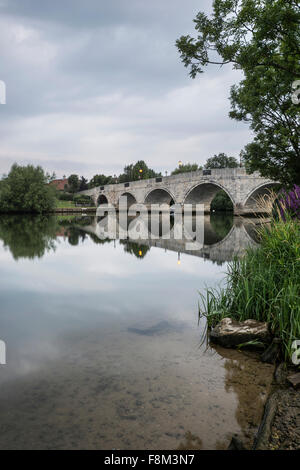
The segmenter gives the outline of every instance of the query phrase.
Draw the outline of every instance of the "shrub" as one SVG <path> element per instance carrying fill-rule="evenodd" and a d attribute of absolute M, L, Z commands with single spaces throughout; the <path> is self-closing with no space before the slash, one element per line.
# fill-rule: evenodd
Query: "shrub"
<path fill-rule="evenodd" d="M 78 194 L 79 195 L 74 195 L 73 201 L 78 204 L 88 205 L 92 205 L 94 204 L 92 198 L 90 196 L 86 195 L 82 195 Z"/>
<path fill-rule="evenodd" d="M 58 199 L 64 201 L 73 201 L 73 194 L 66 192 L 59 191 L 57 194 Z"/>

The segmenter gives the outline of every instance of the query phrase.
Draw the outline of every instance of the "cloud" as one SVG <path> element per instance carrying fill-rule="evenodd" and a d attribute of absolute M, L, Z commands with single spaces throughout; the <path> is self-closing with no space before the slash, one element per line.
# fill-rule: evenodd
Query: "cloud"
<path fill-rule="evenodd" d="M 193 33 L 193 19 L 199 9 L 210 9 L 211 1 L 200 2 L 191 0 L 187 3 L 177 0 L 171 2 L 130 0 L 99 1 L 89 0 L 85 2 L 74 0 L 43 2 L 28 0 L 18 1 L 0 1 L 0 36 L 2 63 L 0 78 L 7 84 L 7 104 L 0 107 L 1 130 L 0 173 L 7 172 L 12 162 L 40 164 L 50 171 L 56 171 L 59 176 L 75 172 L 90 177 L 96 173 L 104 172 L 112 174 L 121 172 L 125 164 L 142 159 L 157 170 L 172 170 L 179 160 L 204 163 L 207 157 L 222 151 L 236 156 L 251 137 L 246 126 L 230 120 L 228 116 L 229 106 L 228 98 L 230 86 L 241 78 L 240 72 L 225 69 L 211 68 L 193 82 L 180 61 L 174 42 L 182 34 Z"/>

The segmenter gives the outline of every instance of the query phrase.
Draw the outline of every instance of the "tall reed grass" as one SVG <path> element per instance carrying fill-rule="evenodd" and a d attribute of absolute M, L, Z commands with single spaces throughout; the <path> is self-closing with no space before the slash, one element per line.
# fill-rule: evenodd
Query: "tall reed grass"
<path fill-rule="evenodd" d="M 224 288 L 206 290 L 205 295 L 201 294 L 201 300 L 199 308 L 199 315 L 207 318 L 208 326 L 212 327 L 224 317 L 230 317 L 239 321 L 250 319 L 266 322 L 270 325 L 271 330 L 275 336 L 280 338 L 282 342 L 282 352 L 286 361 L 290 360 L 293 353 L 292 344 L 294 340 L 300 340 L 300 222 L 287 215 L 284 220 L 280 219 L 274 220 L 258 229 L 261 245 L 257 248 L 249 248 L 241 259 L 235 259 L 229 264 L 227 282 Z"/>

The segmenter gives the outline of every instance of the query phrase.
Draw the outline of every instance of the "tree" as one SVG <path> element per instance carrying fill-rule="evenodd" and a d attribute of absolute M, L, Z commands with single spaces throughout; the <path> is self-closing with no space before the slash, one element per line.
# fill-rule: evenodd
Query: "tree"
<path fill-rule="evenodd" d="M 197 38 L 182 36 L 176 43 L 184 65 L 190 68 L 190 75 L 194 78 L 207 66 L 211 64 L 223 65 L 232 64 L 234 68 L 243 70 L 244 78 L 239 85 L 232 88 L 231 95 L 232 110 L 230 116 L 235 119 L 247 122 L 254 132 L 254 141 L 247 146 L 243 152 L 244 163 L 251 173 L 258 169 L 263 176 L 281 181 L 288 185 L 300 180 L 299 120 L 299 106 L 292 101 L 292 85 L 300 75 L 300 40 L 299 36 L 300 6 L 298 0 L 215 0 L 213 4 L 213 14 L 211 18 L 200 12 L 195 19 L 195 27 L 198 33 Z"/>
<path fill-rule="evenodd" d="M 173 170 L 171 174 L 174 175 L 182 173 L 197 171 L 202 169 L 203 168 L 196 163 L 192 163 L 194 164 L 186 163 L 188 164 L 182 164 L 178 166 L 175 170 Z"/>
<path fill-rule="evenodd" d="M 237 160 L 233 157 L 229 157 L 224 153 L 220 153 L 212 157 L 207 159 L 205 166 L 204 164 L 205 169 L 214 169 L 231 168 L 235 168 L 239 166 L 239 164 Z"/>
<path fill-rule="evenodd" d="M 81 176 L 79 183 L 79 191 L 87 190 L 88 188 L 88 181 L 85 177 Z"/>
<path fill-rule="evenodd" d="M 35 167 L 31 165 L 25 166 L 20 166 L 14 163 L 7 177 L 2 180 L 0 192 L 0 212 L 23 212 L 40 213 L 49 212 L 53 210 L 55 206 L 55 189 L 47 184 L 47 178 L 43 170 L 40 166 Z"/>
<path fill-rule="evenodd" d="M 75 193 L 75 192 L 79 191 L 80 185 L 79 178 L 77 175 L 73 174 L 69 176 L 68 181 L 68 188 L 71 193 Z"/>
<path fill-rule="evenodd" d="M 46 179 L 48 183 L 52 182 L 53 181 L 57 178 L 56 173 L 54 172 L 51 174 L 47 172 L 46 175 Z"/>
<path fill-rule="evenodd" d="M 211 204 L 211 210 L 218 211 L 233 211 L 233 205 L 231 200 L 225 191 L 221 190 L 220 189 L 212 201 Z"/>
<path fill-rule="evenodd" d="M 133 164 L 127 165 L 124 169 L 124 173 L 119 176 L 118 181 L 121 182 L 126 182 L 135 181 L 141 179 L 145 179 L 154 178 L 162 175 L 160 174 L 162 173 L 157 173 L 152 169 L 149 168 L 146 163 L 142 160 L 141 160 Z"/>
<path fill-rule="evenodd" d="M 88 184 L 88 187 L 91 188 L 107 185 L 112 183 L 112 176 L 107 176 L 103 174 L 95 174 Z"/>
<path fill-rule="evenodd" d="M 248 74 L 239 86 L 232 87 L 231 96 L 232 110 L 229 115 L 234 119 L 250 123 L 255 136 L 253 142 L 249 143 L 241 153 L 242 158 L 247 169 L 251 172 L 258 170 L 261 175 L 281 182 L 289 187 L 296 183 L 300 184 L 300 156 L 299 137 L 300 121 L 299 106 L 294 105 L 291 99 L 290 86 L 290 77 L 280 71 L 275 74 L 272 70 L 265 71 L 257 69 L 252 74 Z"/>

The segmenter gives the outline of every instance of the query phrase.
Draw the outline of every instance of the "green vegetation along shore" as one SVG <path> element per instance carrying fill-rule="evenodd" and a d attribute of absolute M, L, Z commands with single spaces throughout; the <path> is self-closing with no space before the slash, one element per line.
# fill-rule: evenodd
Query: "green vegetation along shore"
<path fill-rule="evenodd" d="M 214 289 L 207 289 L 206 294 L 201 297 L 200 315 L 207 317 L 208 327 L 214 327 L 222 318 L 230 317 L 238 321 L 252 319 L 263 322 L 268 322 L 273 335 L 281 340 L 283 359 L 287 362 L 291 362 L 293 351 L 292 345 L 294 341 L 300 339 L 300 222 L 286 215 L 285 220 L 280 218 L 258 230 L 261 244 L 257 249 L 249 248 L 243 258 L 235 260 L 229 264 L 227 283 L 224 288 Z"/>

